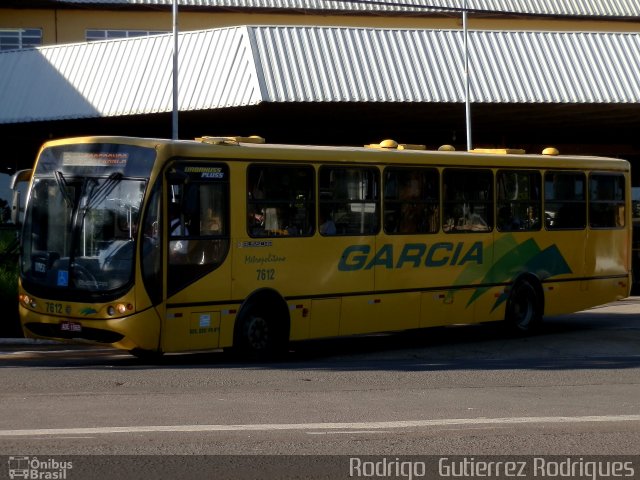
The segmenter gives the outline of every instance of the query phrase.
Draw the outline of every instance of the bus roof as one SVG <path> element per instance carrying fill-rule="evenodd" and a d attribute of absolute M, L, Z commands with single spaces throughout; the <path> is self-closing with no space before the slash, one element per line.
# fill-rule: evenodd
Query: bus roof
<path fill-rule="evenodd" d="M 426 164 L 436 166 L 456 166 L 546 168 L 586 169 L 629 171 L 631 166 L 627 160 L 607 157 L 574 155 L 560 155 L 556 149 L 551 147 L 545 149 L 544 153 L 529 154 L 517 149 L 475 149 L 471 151 L 457 150 L 447 144 L 434 149 L 427 149 L 425 145 L 407 144 L 399 144 L 392 140 L 384 140 L 378 144 L 365 145 L 360 147 L 286 144 L 268 144 L 260 137 L 203 137 L 192 140 L 179 140 L 117 136 L 87 136 L 47 141 L 42 148 L 81 143 L 119 143 L 151 147 L 164 150 L 166 157 L 183 156 L 230 160 L 312 162 L 396 164 L 411 165 Z"/>

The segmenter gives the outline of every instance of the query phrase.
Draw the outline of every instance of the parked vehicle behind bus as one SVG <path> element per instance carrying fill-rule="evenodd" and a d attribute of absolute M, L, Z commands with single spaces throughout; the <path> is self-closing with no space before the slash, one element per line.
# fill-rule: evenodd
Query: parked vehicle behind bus
<path fill-rule="evenodd" d="M 640 295 L 640 187 L 633 187 L 632 190 L 632 276 L 633 280 L 632 287 L 632 294 L 636 295 Z"/>

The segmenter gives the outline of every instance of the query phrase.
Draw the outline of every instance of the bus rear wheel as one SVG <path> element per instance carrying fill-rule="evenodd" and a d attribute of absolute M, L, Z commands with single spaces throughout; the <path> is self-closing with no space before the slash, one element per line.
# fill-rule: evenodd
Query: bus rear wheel
<path fill-rule="evenodd" d="M 516 283 L 512 289 L 507 303 L 506 312 L 506 320 L 509 326 L 515 331 L 519 333 L 531 333 L 540 326 L 542 319 L 539 296 L 535 287 L 527 280 L 521 280 Z"/>

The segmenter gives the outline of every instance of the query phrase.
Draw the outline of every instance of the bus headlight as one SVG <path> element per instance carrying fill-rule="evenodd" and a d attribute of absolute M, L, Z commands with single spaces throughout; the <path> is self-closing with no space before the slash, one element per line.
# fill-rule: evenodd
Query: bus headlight
<path fill-rule="evenodd" d="M 109 305 L 106 310 L 109 316 L 113 316 L 117 313 L 119 314 L 123 314 L 127 312 L 128 311 L 132 311 L 133 309 L 133 305 L 129 303 L 127 304 L 120 303 L 113 306 L 114 305 Z"/>
<path fill-rule="evenodd" d="M 31 299 L 28 295 L 24 294 L 20 294 L 22 295 L 19 295 L 19 301 L 25 306 L 30 307 L 35 309 L 37 306 L 37 302 L 33 299 Z"/>

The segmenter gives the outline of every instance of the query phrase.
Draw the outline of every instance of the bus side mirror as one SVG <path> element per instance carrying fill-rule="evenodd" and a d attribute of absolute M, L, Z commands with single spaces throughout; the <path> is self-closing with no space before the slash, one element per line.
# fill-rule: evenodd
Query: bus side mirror
<path fill-rule="evenodd" d="M 12 198 L 11 217 L 11 222 L 17 226 L 19 226 L 20 222 L 20 214 L 19 216 L 20 211 L 21 195 L 20 191 L 14 189 Z"/>
<path fill-rule="evenodd" d="M 31 180 L 32 173 L 32 169 L 24 169 L 16 172 L 11 178 L 10 187 L 13 192 L 11 212 L 11 220 L 16 226 L 20 226 L 22 218 L 21 213 L 23 213 L 23 208 L 21 204 L 22 200 L 22 196 L 20 191 L 20 187 Z"/>

